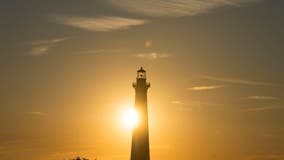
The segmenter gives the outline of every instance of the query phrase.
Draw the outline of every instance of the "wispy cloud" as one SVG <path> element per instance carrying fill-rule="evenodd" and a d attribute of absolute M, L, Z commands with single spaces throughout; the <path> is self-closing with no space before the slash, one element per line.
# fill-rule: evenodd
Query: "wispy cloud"
<path fill-rule="evenodd" d="M 48 54 L 48 52 L 49 50 L 57 45 L 62 42 L 68 39 L 66 38 L 54 38 L 56 39 L 42 40 L 38 40 L 32 41 L 27 43 L 27 45 L 31 46 L 31 48 L 29 54 L 31 56 L 40 56 Z"/>
<path fill-rule="evenodd" d="M 186 89 L 190 90 L 199 91 L 212 90 L 221 88 L 225 87 L 222 85 L 212 85 L 208 86 L 196 86 L 188 88 Z"/>
<path fill-rule="evenodd" d="M 66 159 L 68 158 L 70 159 L 75 157 L 79 155 L 78 154 L 77 152 L 70 152 L 66 151 L 68 152 L 56 152 L 52 153 L 49 155 L 48 155 L 46 159 L 48 160 L 52 160 L 66 158 Z"/>
<path fill-rule="evenodd" d="M 258 100 L 277 100 L 278 98 L 277 97 L 267 96 L 248 96 L 247 99 Z"/>
<path fill-rule="evenodd" d="M 142 25 L 147 23 L 148 21 L 147 20 L 118 17 L 111 17 L 105 16 L 93 18 L 86 17 L 82 17 L 62 16 L 54 16 L 53 15 L 52 20 L 60 24 L 62 24 L 80 29 L 88 31 L 101 32 L 111 31 L 115 30 L 124 29 L 128 29 L 132 27 Z"/>
<path fill-rule="evenodd" d="M 277 135 L 270 133 L 265 133 L 261 135 L 264 137 L 275 137 Z"/>
<path fill-rule="evenodd" d="M 144 53 L 136 54 L 135 56 L 138 58 L 142 58 L 152 60 L 166 58 L 168 58 L 172 56 L 171 54 L 163 53 L 159 53 L 153 52 L 151 53 Z"/>
<path fill-rule="evenodd" d="M 33 47 L 30 51 L 29 55 L 34 56 L 40 56 L 48 54 L 48 52 L 51 47 L 52 46 L 35 46 L 37 47 Z"/>
<path fill-rule="evenodd" d="M 284 158 L 284 154 L 263 154 L 261 155 L 255 155 L 246 157 L 244 160 L 283 160 Z"/>
<path fill-rule="evenodd" d="M 171 101 L 172 104 L 180 105 L 184 105 L 186 104 L 180 101 L 176 100 L 175 101 Z"/>
<path fill-rule="evenodd" d="M 280 110 L 284 109 L 284 106 L 282 105 L 275 105 L 271 106 L 257 107 L 252 107 L 238 110 L 241 112 L 257 112 L 261 111 L 274 110 Z"/>
<path fill-rule="evenodd" d="M 73 52 L 72 54 L 78 55 L 91 54 L 100 54 L 100 55 L 104 54 L 119 53 L 123 52 L 125 50 L 117 49 L 92 49 L 94 50 L 90 49 L 88 50 L 84 50 Z"/>
<path fill-rule="evenodd" d="M 246 3 L 255 2 L 260 1 L 258 0 L 146 0 L 148 1 L 142 0 L 119 0 L 121 1 L 113 0 L 108 0 L 109 3 L 128 12 L 141 14 L 153 17 L 165 16 L 170 17 L 190 16 L 194 15 L 207 12 L 213 9 L 224 6 L 239 6 Z"/>
<path fill-rule="evenodd" d="M 35 116 L 47 116 L 48 114 L 44 112 L 36 111 L 32 111 L 34 112 L 27 112 L 27 114 Z"/>
<path fill-rule="evenodd" d="M 28 43 L 28 44 L 33 45 L 51 45 L 65 41 L 65 40 L 69 38 L 53 38 L 55 39 L 43 40 L 37 40 L 29 42 Z"/>
<path fill-rule="evenodd" d="M 228 78 L 209 76 L 203 76 L 201 77 L 205 79 L 212 80 L 222 82 L 237 84 L 247 85 L 264 86 L 270 86 L 283 87 L 283 85 L 277 84 L 272 83 L 268 82 L 255 81 L 242 79 L 234 78 Z"/>
<path fill-rule="evenodd" d="M 102 54 L 106 52 L 106 50 L 81 50 L 83 51 L 79 51 L 75 53 L 74 51 L 74 54 Z"/>

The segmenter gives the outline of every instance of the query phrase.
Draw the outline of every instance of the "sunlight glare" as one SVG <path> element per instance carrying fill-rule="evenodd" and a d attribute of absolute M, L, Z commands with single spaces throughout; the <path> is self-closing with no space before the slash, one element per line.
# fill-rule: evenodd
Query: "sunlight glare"
<path fill-rule="evenodd" d="M 136 112 L 135 108 L 131 108 L 127 110 L 126 110 L 123 115 L 123 122 L 125 126 L 126 127 L 132 129 L 136 127 L 137 126 L 139 121 L 139 117 L 137 111 Z"/>

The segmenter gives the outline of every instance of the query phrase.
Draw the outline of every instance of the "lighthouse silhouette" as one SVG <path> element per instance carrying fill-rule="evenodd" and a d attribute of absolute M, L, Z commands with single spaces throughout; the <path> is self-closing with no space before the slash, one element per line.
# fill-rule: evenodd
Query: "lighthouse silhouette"
<path fill-rule="evenodd" d="M 136 82 L 133 83 L 133 87 L 135 88 L 135 108 L 139 116 L 139 124 L 133 129 L 132 134 L 131 158 L 131 160 L 150 160 L 149 143 L 148 121 L 147 100 L 147 91 L 151 84 L 146 81 L 146 72 L 142 67 L 137 71 L 137 75 Z"/>

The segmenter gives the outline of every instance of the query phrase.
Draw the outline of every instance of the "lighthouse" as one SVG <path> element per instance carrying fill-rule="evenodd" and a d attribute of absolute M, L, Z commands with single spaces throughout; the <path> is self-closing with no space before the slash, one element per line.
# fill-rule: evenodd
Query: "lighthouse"
<path fill-rule="evenodd" d="M 141 67 L 137 72 L 136 82 L 133 83 L 133 87 L 135 88 L 135 109 L 137 112 L 139 116 L 139 124 L 133 129 L 132 134 L 131 158 L 131 160 L 150 160 L 149 143 L 148 121 L 147 100 L 147 91 L 151 84 L 146 81 L 146 71 Z"/>

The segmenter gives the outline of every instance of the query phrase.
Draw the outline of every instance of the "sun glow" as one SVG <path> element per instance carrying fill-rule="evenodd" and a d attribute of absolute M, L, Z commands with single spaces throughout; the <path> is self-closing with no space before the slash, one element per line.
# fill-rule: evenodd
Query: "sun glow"
<path fill-rule="evenodd" d="M 139 116 L 136 110 L 134 109 L 136 108 L 131 108 L 127 110 L 123 113 L 123 123 L 125 127 L 132 129 L 136 127 L 138 125 L 139 121 Z"/>

